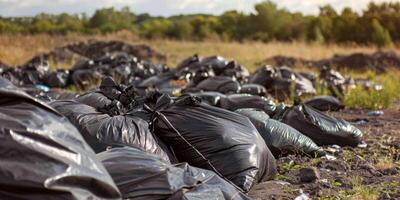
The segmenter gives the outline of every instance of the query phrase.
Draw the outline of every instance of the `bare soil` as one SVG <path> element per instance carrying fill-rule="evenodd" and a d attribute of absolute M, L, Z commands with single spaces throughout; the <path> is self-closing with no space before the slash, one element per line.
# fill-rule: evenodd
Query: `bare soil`
<path fill-rule="evenodd" d="M 400 102 L 398 102 L 394 108 L 384 111 L 384 115 L 376 117 L 372 116 L 366 116 L 368 111 L 362 110 L 347 110 L 329 113 L 334 116 L 343 118 L 348 121 L 352 122 L 364 132 L 364 140 L 368 146 L 363 148 L 359 147 L 355 148 L 347 147 L 328 146 L 324 147 L 337 160 L 332 160 L 325 158 L 310 158 L 303 155 L 291 155 L 277 159 L 279 173 L 274 180 L 260 183 L 254 187 L 249 194 L 253 199 L 293 199 L 301 194 L 302 192 L 312 199 L 400 199 Z M 299 178 L 299 169 L 304 167 L 315 167 L 320 174 L 320 178 L 310 183 L 301 182 Z"/>

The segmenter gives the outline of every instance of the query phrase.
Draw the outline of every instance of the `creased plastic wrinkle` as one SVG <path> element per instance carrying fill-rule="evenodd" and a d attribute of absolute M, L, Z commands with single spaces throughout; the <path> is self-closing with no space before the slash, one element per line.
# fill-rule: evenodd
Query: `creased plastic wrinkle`
<path fill-rule="evenodd" d="M 193 167 L 186 163 L 172 164 L 153 154 L 148 153 L 136 148 L 126 147 L 118 147 L 103 152 L 97 155 L 112 177 L 122 194 L 123 198 L 130 199 L 156 200 L 163 199 L 185 199 L 189 200 L 202 199 L 210 199 L 243 200 L 250 199 L 238 189 L 213 172 L 208 170 Z"/>
<path fill-rule="evenodd" d="M 202 168 L 212 170 L 235 184 L 247 192 L 256 183 L 262 180 L 271 178 L 276 172 L 276 164 L 273 156 L 260 135 L 248 118 L 233 112 L 202 103 L 199 98 L 192 96 L 184 96 L 173 101 L 168 95 L 163 95 L 158 99 L 156 107 L 156 119 L 154 125 L 155 134 L 159 137 L 167 144 L 171 146 L 179 162 L 187 162 L 191 165 Z"/>
<path fill-rule="evenodd" d="M 86 143 L 78 131 L 61 115 L 50 107 L 24 93 L 7 81 L 0 78 L 0 199 L 120 199 L 120 193 L 109 174 L 97 159 L 93 151 Z"/>

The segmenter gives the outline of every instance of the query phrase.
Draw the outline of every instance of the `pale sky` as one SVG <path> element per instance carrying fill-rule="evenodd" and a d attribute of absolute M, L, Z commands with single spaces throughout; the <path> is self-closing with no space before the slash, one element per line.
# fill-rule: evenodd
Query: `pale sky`
<path fill-rule="evenodd" d="M 168 16 L 182 14 L 199 13 L 216 14 L 220 14 L 227 10 L 234 9 L 248 13 L 253 11 L 254 4 L 263 0 L 0 0 L 0 16 L 31 16 L 43 12 L 57 14 L 62 12 L 73 13 L 87 13 L 91 15 L 97 8 L 109 7 L 113 6 L 119 8 L 129 6 L 134 13 L 142 13 L 146 12 L 158 16 Z M 345 7 L 350 7 L 357 11 L 363 10 L 371 0 L 272 0 L 280 7 L 284 7 L 291 11 L 298 11 L 307 14 L 317 14 L 320 5 L 330 4 L 339 11 Z M 400 0 L 372 0 L 375 2 L 399 2 Z"/>

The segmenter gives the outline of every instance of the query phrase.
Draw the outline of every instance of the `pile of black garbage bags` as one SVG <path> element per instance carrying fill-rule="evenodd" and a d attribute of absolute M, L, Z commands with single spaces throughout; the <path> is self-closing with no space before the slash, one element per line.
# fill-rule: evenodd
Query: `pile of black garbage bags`
<path fill-rule="evenodd" d="M 174 69 L 138 60 L 133 55 L 119 54 L 76 64 L 70 71 L 52 71 L 42 59 L 37 58 L 20 67 L 3 69 L 0 79 L 0 169 L 1 177 L 0 197 L 7 199 L 191 199 L 250 199 L 246 194 L 255 183 L 272 179 L 277 173 L 275 158 L 289 154 L 298 154 L 315 157 L 325 155 L 322 145 L 358 146 L 362 139 L 362 132 L 347 121 L 329 116 L 322 111 L 343 109 L 343 106 L 337 98 L 330 96 L 317 97 L 291 105 L 276 103 L 276 99 L 286 98 L 293 93 L 298 96 L 315 94 L 312 78 L 294 72 L 288 68 L 263 67 L 251 74 L 243 66 L 220 57 L 202 58 L 196 55 L 185 60 Z M 64 89 L 71 85 L 83 88 L 94 83 L 94 79 L 100 80 L 99 86 L 82 94 L 77 94 Z"/>

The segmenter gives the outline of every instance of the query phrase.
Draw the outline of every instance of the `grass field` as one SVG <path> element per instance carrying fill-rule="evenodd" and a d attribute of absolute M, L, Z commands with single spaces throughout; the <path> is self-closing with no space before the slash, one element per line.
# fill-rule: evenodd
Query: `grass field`
<path fill-rule="evenodd" d="M 22 64 L 30 58 L 38 53 L 47 52 L 57 47 L 62 46 L 71 42 L 83 41 L 89 39 L 121 40 L 132 43 L 145 43 L 162 52 L 167 55 L 167 64 L 172 67 L 185 58 L 196 53 L 203 56 L 220 55 L 230 59 L 233 59 L 252 70 L 258 67 L 256 63 L 264 60 L 269 57 L 277 55 L 293 56 L 308 59 L 318 59 L 331 57 L 335 54 L 348 54 L 356 52 L 360 52 L 371 53 L 377 50 L 373 47 L 353 46 L 325 45 L 300 43 L 291 43 L 273 42 L 269 43 L 253 42 L 245 42 L 241 43 L 237 42 L 210 41 L 198 42 L 163 40 L 143 40 L 127 32 L 120 32 L 115 34 L 107 35 L 85 36 L 73 34 L 62 36 L 38 35 L 29 36 L 19 35 L 0 35 L 0 60 L 8 64 Z M 400 52 L 400 48 L 394 50 Z"/>

